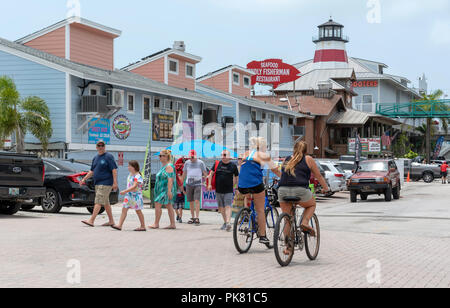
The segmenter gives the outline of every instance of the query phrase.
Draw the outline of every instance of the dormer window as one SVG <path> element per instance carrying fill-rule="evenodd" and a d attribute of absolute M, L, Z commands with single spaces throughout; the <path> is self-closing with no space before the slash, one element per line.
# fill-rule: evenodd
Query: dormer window
<path fill-rule="evenodd" d="M 193 78 L 195 78 L 195 69 L 194 65 L 187 63 L 186 64 L 186 77 Z"/>
<path fill-rule="evenodd" d="M 179 64 L 177 60 L 171 59 L 169 61 L 169 72 L 173 74 L 178 74 L 179 70 Z"/>
<path fill-rule="evenodd" d="M 240 85 L 240 75 L 237 73 L 233 73 L 233 83 L 236 85 Z"/>

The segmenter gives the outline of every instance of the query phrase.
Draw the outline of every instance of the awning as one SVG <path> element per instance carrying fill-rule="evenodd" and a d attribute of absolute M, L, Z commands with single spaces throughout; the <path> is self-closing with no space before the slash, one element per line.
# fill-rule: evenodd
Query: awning
<path fill-rule="evenodd" d="M 353 109 L 346 109 L 348 110 L 334 114 L 327 122 L 327 124 L 332 125 L 336 125 L 359 126 L 363 126 L 371 119 L 378 120 L 378 122 L 389 125 L 397 125 L 401 123 L 391 118 L 385 117 L 377 114 L 358 111 Z"/>

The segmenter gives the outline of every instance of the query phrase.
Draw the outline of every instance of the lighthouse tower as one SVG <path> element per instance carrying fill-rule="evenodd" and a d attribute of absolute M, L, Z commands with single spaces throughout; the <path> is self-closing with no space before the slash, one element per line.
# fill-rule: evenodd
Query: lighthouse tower
<path fill-rule="evenodd" d="M 319 26 L 319 36 L 314 38 L 313 41 L 316 45 L 316 49 L 313 69 L 325 69 L 348 68 L 348 58 L 346 50 L 346 45 L 349 41 L 348 37 L 343 35 L 343 30 L 344 26 L 331 20 Z"/>

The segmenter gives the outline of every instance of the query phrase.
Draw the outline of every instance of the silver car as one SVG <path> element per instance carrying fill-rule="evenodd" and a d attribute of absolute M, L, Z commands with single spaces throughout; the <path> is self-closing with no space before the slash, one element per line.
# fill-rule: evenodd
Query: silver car
<path fill-rule="evenodd" d="M 327 182 L 329 183 L 331 192 L 334 193 L 343 191 L 347 190 L 345 171 L 335 162 L 327 161 L 319 161 L 320 165 L 324 169 L 326 177 Z"/>

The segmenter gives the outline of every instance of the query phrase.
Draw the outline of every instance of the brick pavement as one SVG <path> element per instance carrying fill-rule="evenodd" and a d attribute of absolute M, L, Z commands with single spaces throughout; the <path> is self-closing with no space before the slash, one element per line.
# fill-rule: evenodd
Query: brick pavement
<path fill-rule="evenodd" d="M 438 238 L 415 236 L 371 234 L 327 230 L 328 218 L 323 224 L 322 241 L 319 259 L 314 262 L 308 261 L 305 253 L 296 253 L 292 265 L 287 268 L 279 268 L 273 252 L 256 243 L 248 255 L 238 255 L 234 247 L 231 234 L 219 230 L 221 217 L 215 213 L 202 213 L 203 226 L 198 227 L 184 224 L 174 231 L 159 230 L 142 233 L 131 232 L 138 222 L 131 211 L 124 232 L 115 232 L 108 228 L 91 228 L 82 226 L 79 222 L 87 217 L 84 209 L 67 209 L 61 214 L 51 215 L 38 212 L 22 212 L 12 217 L 0 216 L 0 257 L 2 264 L 0 271 L 0 286 L 5 287 L 185 287 L 224 287 L 228 288 L 247 287 L 450 287 L 450 238 Z M 67 261 L 74 258 L 81 262 L 81 285 L 71 285 L 66 282 Z M 380 260 L 381 268 L 381 285 L 369 284 L 366 277 L 368 273 L 367 262 L 372 259 Z M 153 217 L 153 210 L 145 210 L 148 225 Z M 105 220 L 104 214 L 97 223 L 102 224 Z M 120 208 L 115 208 L 115 216 L 119 216 Z M 164 215 L 163 226 L 168 223 Z"/>

